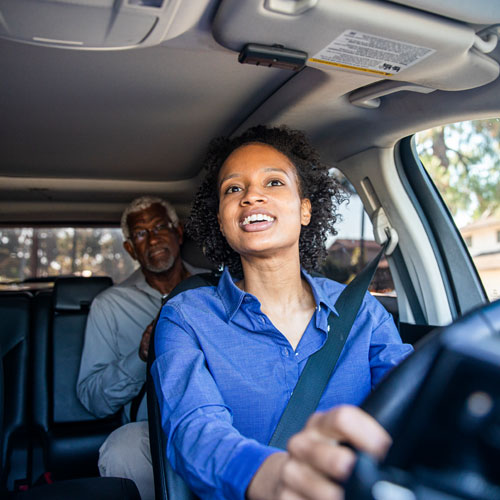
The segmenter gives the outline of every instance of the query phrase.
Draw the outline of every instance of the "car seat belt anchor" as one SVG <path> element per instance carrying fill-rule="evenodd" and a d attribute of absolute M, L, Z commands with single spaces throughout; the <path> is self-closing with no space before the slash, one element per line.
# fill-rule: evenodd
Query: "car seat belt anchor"
<path fill-rule="evenodd" d="M 397 246 L 399 241 L 399 237 L 396 229 L 392 227 L 383 208 L 379 207 L 374 213 L 372 218 L 374 237 L 377 243 L 382 246 L 389 239 L 390 241 L 385 252 L 385 256 L 391 255 Z"/>

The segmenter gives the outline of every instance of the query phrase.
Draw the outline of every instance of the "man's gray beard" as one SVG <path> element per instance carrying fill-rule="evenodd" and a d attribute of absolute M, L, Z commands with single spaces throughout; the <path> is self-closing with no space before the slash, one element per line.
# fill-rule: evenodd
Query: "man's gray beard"
<path fill-rule="evenodd" d="M 150 272 L 155 273 L 157 274 L 165 272 L 170 270 L 173 266 L 175 262 L 174 256 L 170 255 L 167 261 L 162 265 L 158 265 L 156 266 L 150 263 L 149 263 L 144 267 Z"/>

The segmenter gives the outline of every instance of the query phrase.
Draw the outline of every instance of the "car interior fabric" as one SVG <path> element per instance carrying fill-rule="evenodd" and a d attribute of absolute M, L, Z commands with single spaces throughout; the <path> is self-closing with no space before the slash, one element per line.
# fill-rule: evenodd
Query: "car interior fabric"
<path fill-rule="evenodd" d="M 86 278 L 71 277 L 57 279 L 54 286 L 53 297 L 52 336 L 52 357 L 53 361 L 52 374 L 52 385 L 54 393 L 53 408 L 53 423 L 73 422 L 95 420 L 94 416 L 85 409 L 78 399 L 75 390 L 82 350 L 87 317 L 92 299 L 100 292 L 112 285 L 112 279 L 104 277 Z"/>
<path fill-rule="evenodd" d="M 12 483 L 7 476 L 11 473 L 11 477 L 26 477 L 26 464 L 21 458 L 26 455 L 21 451 L 26 448 L 28 421 L 28 363 L 30 318 L 30 303 L 31 295 L 26 292 L 13 292 L 0 295 L 0 356 L 2 364 L 1 376 L 4 381 L 3 392 L 2 427 L 3 441 L 1 451 L 0 464 L 10 464 L 8 468 L 2 468 L 0 489 L 6 487 L 8 482 L 11 488 Z"/>
<path fill-rule="evenodd" d="M 6 500 L 88 500 L 141 500 L 139 492 L 135 484 L 132 480 L 124 478 L 104 477 L 91 477 L 86 478 L 61 481 L 48 485 L 40 486 L 26 491 L 13 494 L 8 496 Z"/>
<path fill-rule="evenodd" d="M 2 452 L 0 456 L 0 496 L 8 500 L 54 500 L 61 499 L 86 500 L 90 498 L 97 500 L 141 500 L 137 488 L 131 480 L 115 478 L 89 478 L 60 482 L 23 491 L 13 491 L 14 484 L 6 485 L 10 476 L 27 485 L 27 476 L 31 465 L 27 462 L 31 454 L 26 452 L 31 441 L 30 430 L 32 424 L 29 418 L 27 407 L 29 389 L 28 384 L 30 327 L 32 318 L 32 294 L 27 292 L 9 292 L 0 294 L 0 424 Z M 52 304 L 50 300 L 45 302 L 46 307 Z M 42 294 L 42 297 L 50 299 L 50 295 Z M 15 452 L 20 456 L 13 459 Z M 77 448 L 73 453 L 79 453 Z M 50 318 L 47 313 L 45 319 Z"/>
<path fill-rule="evenodd" d="M 57 278 L 53 291 L 40 291 L 33 297 L 32 346 L 32 364 L 33 376 L 31 381 L 33 408 L 33 448 L 39 453 L 34 453 L 33 474 L 35 479 L 40 473 L 50 472 L 55 480 L 97 475 L 97 466 L 98 449 L 108 434 L 122 422 L 119 415 L 104 419 L 98 419 L 92 415 L 81 405 L 76 395 L 76 383 L 80 362 L 86 322 L 90 304 L 94 296 L 112 284 L 111 279 L 106 277 L 84 278 Z M 37 459 L 41 455 L 44 459 Z"/>

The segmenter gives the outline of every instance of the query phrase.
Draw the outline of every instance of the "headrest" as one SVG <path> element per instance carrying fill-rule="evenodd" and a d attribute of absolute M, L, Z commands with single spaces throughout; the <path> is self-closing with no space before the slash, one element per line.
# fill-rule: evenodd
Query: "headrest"
<path fill-rule="evenodd" d="M 79 277 L 56 278 L 54 287 L 53 298 L 54 309 L 57 311 L 88 311 L 91 303 L 95 296 L 113 284 L 111 277 L 93 277 L 89 278 Z"/>
<path fill-rule="evenodd" d="M 193 239 L 184 234 L 183 242 L 181 248 L 181 258 L 189 264 L 196 268 L 200 268 L 210 270 L 216 270 L 217 268 L 203 253 L 201 249 L 197 245 Z"/>
<path fill-rule="evenodd" d="M 16 346 L 27 338 L 29 333 L 30 309 L 31 295 L 26 292 L 5 292 L 0 297 L 0 316 L 1 320 L 0 337 L 0 359 L 2 358 Z"/>

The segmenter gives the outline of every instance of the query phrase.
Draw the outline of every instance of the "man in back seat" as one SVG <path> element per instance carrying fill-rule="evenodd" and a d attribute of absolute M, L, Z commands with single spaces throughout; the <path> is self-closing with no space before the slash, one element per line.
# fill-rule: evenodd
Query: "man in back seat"
<path fill-rule="evenodd" d="M 124 408 L 125 419 L 130 420 L 131 401 L 139 394 L 146 379 L 146 363 L 152 324 L 164 297 L 184 278 L 198 271 L 181 260 L 180 251 L 183 235 L 176 212 L 170 204 L 161 198 L 144 196 L 133 200 L 123 213 L 121 220 L 121 226 L 125 240 L 123 247 L 140 266 L 125 282 L 107 289 L 94 299 L 89 313 L 77 386 L 77 394 L 83 405 L 98 418 L 114 414 Z M 144 500 L 154 494 L 154 489 L 151 465 L 142 463 L 149 454 L 147 423 L 146 397 L 137 410 L 137 423 L 127 425 L 112 433 L 100 449 L 99 470 L 105 476 L 129 477 L 135 481 Z M 137 447 L 142 448 L 142 453 L 137 453 Z M 149 484 L 150 491 L 145 491 Z"/>

